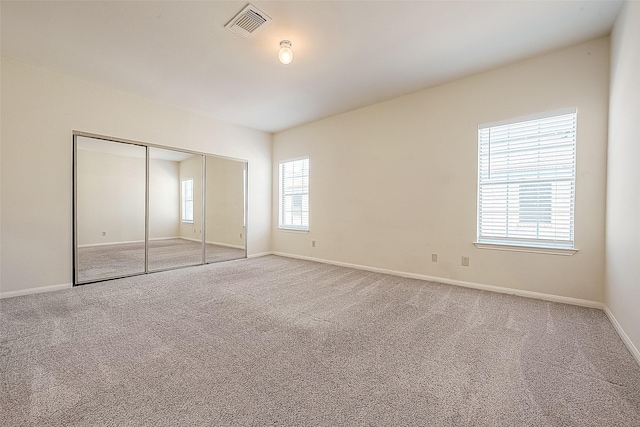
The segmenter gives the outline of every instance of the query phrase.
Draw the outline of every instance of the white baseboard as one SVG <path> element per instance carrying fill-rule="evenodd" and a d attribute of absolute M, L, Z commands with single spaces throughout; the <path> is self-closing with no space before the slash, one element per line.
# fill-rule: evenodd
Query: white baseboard
<path fill-rule="evenodd" d="M 144 240 L 137 240 L 135 241 L 120 241 L 116 242 L 96 243 L 90 244 L 78 245 L 79 248 L 106 246 L 137 243 L 144 243 Z M 150 238 L 149 241 L 157 241 L 166 240 L 179 239 L 182 237 L 177 236 L 173 237 L 162 237 Z"/>
<path fill-rule="evenodd" d="M 190 241 L 201 243 L 203 241 L 200 239 L 198 239 L 186 237 L 180 236 L 179 239 Z"/>
<path fill-rule="evenodd" d="M 78 245 L 79 248 L 83 248 L 105 246 L 109 246 L 125 244 L 140 243 L 144 243 L 144 240 L 137 240 L 135 241 L 123 241 L 115 242 L 97 243 Z M 149 241 L 155 241 L 168 240 L 179 239 L 197 242 L 201 242 L 201 240 L 194 238 L 179 236 L 173 237 L 164 237 L 150 238 Z M 225 243 L 219 242 L 208 241 L 205 243 L 221 246 L 239 249 L 244 249 L 244 246 Z"/>
<path fill-rule="evenodd" d="M 238 249 L 245 249 L 245 247 L 241 245 L 235 245 L 226 243 L 210 241 L 206 241 L 207 244 L 215 245 L 220 246 Z"/>
<path fill-rule="evenodd" d="M 272 252 L 260 252 L 262 253 L 249 254 L 248 253 L 247 258 L 256 258 L 265 256 L 270 255 L 276 255 L 276 253 Z"/>
<path fill-rule="evenodd" d="M 72 288 L 72 283 L 67 283 L 65 284 L 53 285 L 26 289 L 14 291 L 4 292 L 0 292 L 0 299 L 9 298 L 13 297 L 33 294 L 45 292 L 55 291 L 59 290 Z"/>
<path fill-rule="evenodd" d="M 312 261 L 362 270 L 392 275 L 402 277 L 417 279 L 471 288 L 484 290 L 501 293 L 511 294 L 519 296 L 544 300 L 600 309 L 604 307 L 603 303 L 587 300 L 536 292 L 516 289 L 476 283 L 419 274 L 379 268 L 316 258 L 279 252 L 271 252 L 275 255 Z"/>
<path fill-rule="evenodd" d="M 102 246 L 109 246 L 120 245 L 138 243 L 144 243 L 144 240 L 137 240 L 135 241 L 123 241 L 113 242 L 97 243 L 78 245 L 78 248 L 99 247 Z"/>
<path fill-rule="evenodd" d="M 629 350 L 630 352 L 640 366 L 640 352 L 625 332 L 613 314 L 607 306 L 603 304 L 604 307 L 603 310 L 609 319 L 618 334 Z"/>

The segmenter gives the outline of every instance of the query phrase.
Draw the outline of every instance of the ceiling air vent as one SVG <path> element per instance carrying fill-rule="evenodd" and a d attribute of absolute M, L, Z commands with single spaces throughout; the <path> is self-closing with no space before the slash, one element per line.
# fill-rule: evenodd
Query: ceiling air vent
<path fill-rule="evenodd" d="M 266 25 L 271 22 L 272 19 L 266 14 L 254 6 L 249 4 L 224 27 L 246 39 L 257 32 Z"/>

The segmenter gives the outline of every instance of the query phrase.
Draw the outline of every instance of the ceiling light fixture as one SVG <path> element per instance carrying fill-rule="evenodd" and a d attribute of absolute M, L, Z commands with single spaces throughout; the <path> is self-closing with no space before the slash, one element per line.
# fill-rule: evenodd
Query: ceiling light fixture
<path fill-rule="evenodd" d="M 280 42 L 280 49 L 278 55 L 280 62 L 285 65 L 291 63 L 293 59 L 293 52 L 291 48 L 291 42 L 288 40 L 284 40 Z"/>

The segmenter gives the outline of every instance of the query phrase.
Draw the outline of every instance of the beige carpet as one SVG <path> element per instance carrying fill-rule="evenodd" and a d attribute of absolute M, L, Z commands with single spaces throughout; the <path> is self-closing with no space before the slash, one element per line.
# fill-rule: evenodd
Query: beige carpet
<path fill-rule="evenodd" d="M 133 277 L 54 292 L 0 300 L 0 426 L 89 426 L 284 425 L 471 426 L 640 426 L 640 369 L 615 332 L 602 311 L 391 276 L 297 260 L 268 256 Z"/>

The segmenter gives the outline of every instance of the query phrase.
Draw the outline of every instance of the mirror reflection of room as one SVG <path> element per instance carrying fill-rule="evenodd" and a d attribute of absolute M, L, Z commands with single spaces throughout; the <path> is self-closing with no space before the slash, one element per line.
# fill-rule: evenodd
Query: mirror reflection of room
<path fill-rule="evenodd" d="M 149 147 L 149 260 L 148 267 L 149 271 L 157 271 L 202 263 L 202 156 L 194 154 L 158 148 Z"/>
<path fill-rule="evenodd" d="M 210 155 L 204 155 L 163 148 L 110 141 L 78 136 L 76 145 L 76 283 L 85 283 L 130 275 L 235 259 L 246 257 L 246 162 Z M 148 149 L 148 196 L 146 191 L 146 161 Z M 148 200 L 148 224 L 145 220 L 147 196 Z"/>

